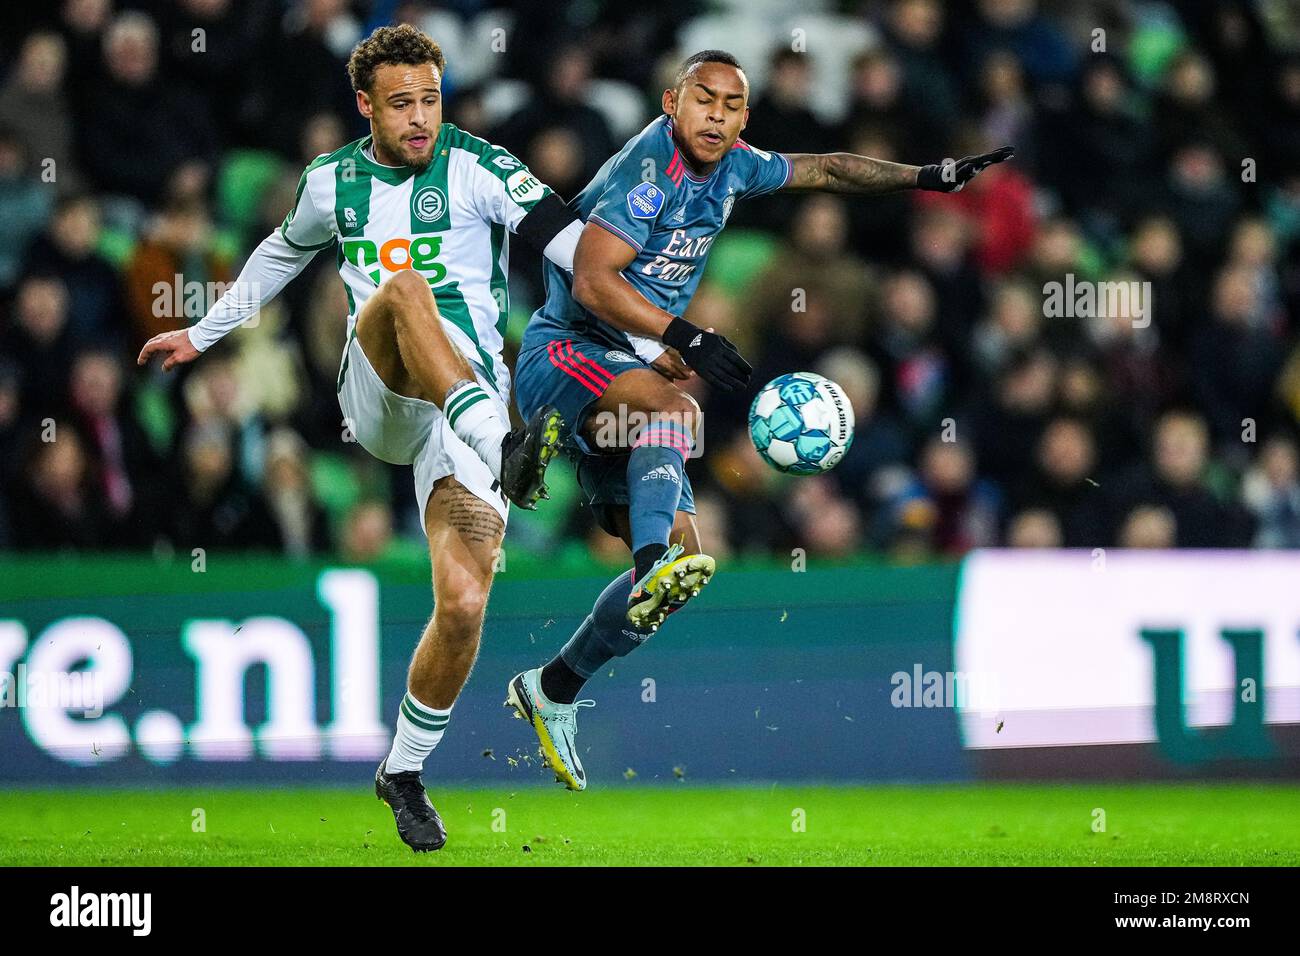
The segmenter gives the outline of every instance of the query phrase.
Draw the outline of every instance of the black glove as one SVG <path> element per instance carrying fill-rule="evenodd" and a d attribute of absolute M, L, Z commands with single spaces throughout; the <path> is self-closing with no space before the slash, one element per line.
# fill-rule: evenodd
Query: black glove
<path fill-rule="evenodd" d="M 945 192 L 957 192 L 977 174 L 989 166 L 1013 157 L 1015 151 L 1013 146 L 1005 146 L 991 152 L 941 164 L 929 164 L 920 168 L 917 179 L 917 188 L 927 190 Z"/>
<path fill-rule="evenodd" d="M 681 318 L 674 318 L 661 336 L 663 343 L 677 350 L 686 365 L 694 370 L 709 384 L 727 391 L 733 391 L 743 387 L 748 383 L 753 369 L 743 358 L 733 344 L 722 335 L 702 330 L 693 324 Z"/>

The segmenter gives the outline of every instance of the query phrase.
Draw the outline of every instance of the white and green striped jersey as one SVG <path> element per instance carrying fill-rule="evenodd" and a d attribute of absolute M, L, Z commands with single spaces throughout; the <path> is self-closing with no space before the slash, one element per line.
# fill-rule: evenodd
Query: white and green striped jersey
<path fill-rule="evenodd" d="M 315 250 L 336 243 L 338 269 L 347 289 L 349 337 L 355 333 L 356 315 L 384 279 L 404 269 L 413 269 L 428 280 L 453 342 L 495 382 L 501 363 L 502 338 L 507 317 L 508 231 L 513 232 L 528 211 L 550 192 L 513 154 L 443 122 L 434 145 L 434 160 L 423 170 L 382 166 L 371 157 L 369 136 L 315 160 L 302 175 L 296 204 L 280 229 L 287 243 L 302 250 Z"/>
<path fill-rule="evenodd" d="M 355 333 L 356 317 L 367 300 L 388 277 L 411 268 L 428 280 L 449 336 L 469 359 L 479 365 L 502 393 L 509 389 L 500 351 L 507 316 L 508 232 L 513 232 L 527 213 L 551 192 L 513 154 L 444 122 L 435 141 L 433 161 L 424 170 L 386 166 L 374 161 L 369 135 L 314 160 L 302 175 L 294 206 L 277 232 L 262 242 L 232 289 L 189 334 L 197 349 L 205 349 L 273 296 L 320 250 L 336 245 L 337 264 L 347 292 L 349 340 Z"/>

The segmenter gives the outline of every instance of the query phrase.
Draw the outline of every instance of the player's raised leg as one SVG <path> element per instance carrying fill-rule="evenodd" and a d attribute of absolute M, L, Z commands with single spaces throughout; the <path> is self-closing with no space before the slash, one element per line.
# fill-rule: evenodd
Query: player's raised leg
<path fill-rule="evenodd" d="M 433 571 L 434 613 L 424 630 L 409 667 L 407 691 L 402 700 L 392 749 L 376 773 L 376 793 L 393 810 L 400 838 L 416 851 L 436 850 L 446 842 L 445 827 L 428 798 L 420 776 L 425 760 L 443 737 L 456 699 L 467 680 L 477 655 L 483 619 L 495 565 L 505 528 L 498 511 L 455 479 L 448 476 L 435 483 L 425 517 Z"/>
<path fill-rule="evenodd" d="M 470 363 L 447 335 L 428 281 L 410 269 L 394 274 L 371 296 L 357 317 L 356 340 L 385 386 L 397 394 L 428 401 L 440 407 L 456 435 L 480 457 L 500 482 L 507 497 L 516 505 L 532 510 L 538 497 L 545 497 L 544 471 L 557 450 L 561 421 L 553 406 L 540 407 L 523 427 L 512 431 L 478 381 Z"/>
<path fill-rule="evenodd" d="M 628 526 L 625 538 L 634 558 L 634 581 L 626 604 L 628 621 L 634 626 L 656 630 L 672 606 L 680 606 L 706 584 L 716 568 L 712 558 L 680 543 L 670 544 L 670 533 L 676 523 L 685 474 L 685 461 L 690 455 L 703 418 L 697 402 L 657 372 L 647 368 L 628 370 L 615 377 L 603 394 L 592 404 L 590 413 L 581 426 L 587 445 L 599 451 L 629 450 L 627 466 Z M 645 423 L 626 434 L 608 426 L 610 421 Z"/>
<path fill-rule="evenodd" d="M 542 667 L 523 672 L 509 683 L 506 704 L 514 707 L 518 715 L 529 721 L 539 738 L 544 760 L 563 784 L 572 791 L 586 788 L 586 777 L 576 744 L 576 712 L 582 706 L 593 706 L 595 702 L 576 699 L 587 681 L 614 658 L 628 655 L 648 639 L 654 631 L 649 626 L 633 626 L 627 619 L 628 602 L 635 583 L 634 572 L 621 573 L 603 590 L 589 614 L 554 659 Z M 693 515 L 678 511 L 671 531 L 673 543 L 699 558 L 699 537 Z M 633 534 L 627 508 L 614 510 L 613 520 L 622 539 L 630 544 Z M 678 609 L 684 601 L 667 608 L 666 614 Z"/>
<path fill-rule="evenodd" d="M 630 653 L 650 636 L 664 616 L 680 607 L 706 583 L 714 568 L 713 558 L 701 554 L 683 467 L 700 423 L 699 407 L 658 372 L 624 352 L 587 342 L 560 338 L 521 352 L 517 365 L 516 396 L 525 410 L 553 400 L 569 421 L 579 423 L 578 432 L 565 434 L 584 455 L 578 476 L 603 526 L 648 560 L 642 572 L 625 571 L 602 590 L 591 611 L 558 656 L 545 667 L 519 673 L 508 685 L 506 703 L 534 727 L 545 759 L 561 782 L 574 791 L 586 788 L 586 778 L 575 742 L 577 709 L 587 704 L 576 697 L 587 679 L 611 659 Z M 637 623 L 629 620 L 629 604 L 650 609 Z M 650 598 L 632 601 L 637 592 Z"/>

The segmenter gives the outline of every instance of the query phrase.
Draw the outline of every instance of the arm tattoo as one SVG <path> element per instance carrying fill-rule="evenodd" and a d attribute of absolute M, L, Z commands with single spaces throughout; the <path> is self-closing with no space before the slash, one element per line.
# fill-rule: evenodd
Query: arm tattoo
<path fill-rule="evenodd" d="M 830 153 L 826 154 L 789 154 L 793 169 L 787 190 L 808 190 L 870 195 L 887 193 L 916 187 L 918 167 L 847 153 Z"/>

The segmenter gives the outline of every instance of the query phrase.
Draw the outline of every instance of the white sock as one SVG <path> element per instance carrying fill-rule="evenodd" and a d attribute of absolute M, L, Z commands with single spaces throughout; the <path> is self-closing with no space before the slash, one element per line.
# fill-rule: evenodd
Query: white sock
<path fill-rule="evenodd" d="M 496 403 L 477 382 L 467 381 L 450 389 L 443 406 L 443 410 L 455 434 L 478 454 L 491 470 L 495 478 L 501 479 L 501 447 L 503 438 L 510 430 L 508 421 L 503 421 Z"/>
<path fill-rule="evenodd" d="M 422 771 L 425 760 L 441 740 L 452 709 L 437 709 L 425 706 L 408 693 L 402 698 L 393 745 L 385 764 L 385 770 L 390 773 L 409 771 Z"/>

